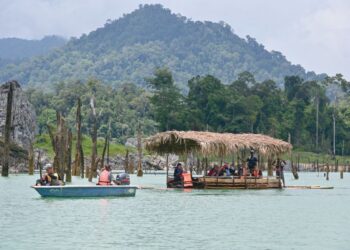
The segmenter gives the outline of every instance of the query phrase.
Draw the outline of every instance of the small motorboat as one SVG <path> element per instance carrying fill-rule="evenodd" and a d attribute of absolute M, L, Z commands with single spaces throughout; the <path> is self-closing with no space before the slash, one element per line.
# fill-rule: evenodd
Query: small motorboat
<path fill-rule="evenodd" d="M 94 186 L 90 185 L 69 185 L 65 186 L 31 186 L 43 197 L 131 197 L 135 196 L 137 187 L 133 186 L 112 185 L 106 186 L 98 185 Z"/>

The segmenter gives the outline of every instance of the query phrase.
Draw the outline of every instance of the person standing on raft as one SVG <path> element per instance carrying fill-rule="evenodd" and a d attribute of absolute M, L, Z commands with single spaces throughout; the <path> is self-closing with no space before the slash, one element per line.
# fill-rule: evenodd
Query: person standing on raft
<path fill-rule="evenodd" d="M 252 176 L 253 176 L 254 170 L 257 165 L 258 161 L 258 160 L 254 155 L 254 150 L 251 150 L 250 152 L 250 156 L 247 160 L 249 171 Z"/>
<path fill-rule="evenodd" d="M 281 179 L 283 183 L 283 187 L 285 187 L 284 169 L 285 164 L 286 166 L 286 161 L 284 160 L 282 160 L 278 158 L 277 159 L 276 163 L 275 161 L 276 171 L 276 176 L 280 178 Z"/>
<path fill-rule="evenodd" d="M 99 179 L 97 185 L 112 185 L 112 181 L 113 177 L 111 171 L 111 167 L 108 165 L 106 165 L 101 173 L 100 172 Z"/>

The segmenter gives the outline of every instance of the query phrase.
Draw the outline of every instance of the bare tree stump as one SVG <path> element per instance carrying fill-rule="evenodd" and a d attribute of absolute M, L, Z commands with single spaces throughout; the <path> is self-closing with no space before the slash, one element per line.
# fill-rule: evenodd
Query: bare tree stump
<path fill-rule="evenodd" d="M 72 171 L 72 175 L 75 176 L 79 176 L 79 172 L 83 179 L 84 175 L 84 169 L 82 165 L 83 157 L 82 139 L 81 128 L 81 118 L 82 120 L 81 113 L 81 100 L 82 99 L 78 98 L 77 103 L 76 123 L 77 137 L 76 144 L 76 148 L 74 164 Z"/>
<path fill-rule="evenodd" d="M 33 145 L 31 145 L 29 150 L 28 163 L 28 171 L 29 175 L 33 175 L 34 173 L 34 156 L 35 158 L 34 154 Z"/>
<path fill-rule="evenodd" d="M 13 84 L 14 83 L 10 82 L 9 87 L 7 99 L 6 118 L 5 124 L 4 141 L 4 153 L 3 158 L 2 171 L 1 175 L 5 177 L 7 177 L 8 176 L 10 160 L 10 149 L 11 137 L 10 139 L 12 124 L 11 126 L 12 120 L 12 115 L 13 95 L 14 89 Z"/>

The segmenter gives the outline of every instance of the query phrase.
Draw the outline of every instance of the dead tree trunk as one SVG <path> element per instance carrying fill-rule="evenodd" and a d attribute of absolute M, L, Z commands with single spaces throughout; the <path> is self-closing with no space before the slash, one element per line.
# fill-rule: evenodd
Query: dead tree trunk
<path fill-rule="evenodd" d="M 78 98 L 76 117 L 76 125 L 77 135 L 76 146 L 75 159 L 73 168 L 72 173 L 73 176 L 79 176 L 79 171 L 83 179 L 84 176 L 82 172 L 83 172 L 82 163 L 82 143 L 81 124 L 81 118 L 82 120 L 81 113 L 81 100 L 82 99 Z"/>
<path fill-rule="evenodd" d="M 11 140 L 10 135 L 11 137 L 12 124 L 11 126 L 12 120 L 12 112 L 13 96 L 14 88 L 12 82 L 9 82 L 9 87 L 7 99 L 6 118 L 5 124 L 4 139 L 4 150 L 2 171 L 1 175 L 5 177 L 7 177 L 8 176 L 10 160 L 10 146 Z"/>
<path fill-rule="evenodd" d="M 85 165 L 84 158 L 84 154 L 83 149 L 84 148 L 80 147 L 80 157 L 81 155 L 80 164 L 80 170 L 81 178 L 84 178 L 84 165 L 85 167 L 84 163 Z"/>
<path fill-rule="evenodd" d="M 126 150 L 125 161 L 125 166 L 124 166 L 126 174 L 127 173 L 129 173 L 129 152 L 130 151 Z"/>
<path fill-rule="evenodd" d="M 59 175 L 62 180 L 64 180 L 65 173 L 67 172 L 66 167 L 67 169 L 67 163 L 68 159 L 71 159 L 71 156 L 69 155 L 71 152 L 68 145 L 69 137 L 70 137 L 69 132 L 66 126 L 65 121 L 61 114 L 57 112 L 57 128 L 56 132 L 54 132 L 52 127 L 48 125 L 48 129 L 55 155 L 54 158 L 54 163 L 53 165 L 54 169 Z"/>
<path fill-rule="evenodd" d="M 69 130 L 67 136 L 66 153 L 66 182 L 71 182 L 72 178 L 72 171 L 71 167 L 72 155 L 72 134 L 71 130 Z"/>
<path fill-rule="evenodd" d="M 29 165 L 28 167 L 28 171 L 29 175 L 33 175 L 34 173 L 34 159 L 35 155 L 34 154 L 33 145 L 31 145 L 29 150 L 28 165 Z"/>
<path fill-rule="evenodd" d="M 138 127 L 137 140 L 138 159 L 137 176 L 140 177 L 144 176 L 143 175 L 142 164 L 142 138 L 141 125 L 139 123 Z"/>
<path fill-rule="evenodd" d="M 57 150 L 58 158 L 58 173 L 62 180 L 64 180 L 65 175 L 66 155 L 66 144 L 67 146 L 66 139 L 66 134 L 65 122 L 61 115 L 59 113 L 59 124 L 58 128 L 57 141 L 56 140 L 58 151 Z"/>
<path fill-rule="evenodd" d="M 42 173 L 41 158 L 41 152 L 39 149 L 38 153 L 37 162 L 37 168 L 39 169 L 39 173 L 41 179 L 42 177 Z"/>
<path fill-rule="evenodd" d="M 91 182 L 93 177 L 96 176 L 97 166 L 97 118 L 95 104 L 95 98 L 96 97 L 92 96 L 90 102 L 92 118 L 92 129 L 91 133 L 92 145 L 91 164 L 89 176 L 89 179 L 87 179 Z"/>
<path fill-rule="evenodd" d="M 104 146 L 102 153 L 102 155 L 100 168 L 101 170 L 104 166 L 105 157 L 108 145 L 108 132 L 105 137 Z"/>

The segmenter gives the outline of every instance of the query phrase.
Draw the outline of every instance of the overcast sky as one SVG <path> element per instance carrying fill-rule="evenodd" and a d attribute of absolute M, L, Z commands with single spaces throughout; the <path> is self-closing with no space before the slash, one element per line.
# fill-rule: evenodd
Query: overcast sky
<path fill-rule="evenodd" d="M 300 64 L 308 70 L 313 70 L 318 73 L 324 72 L 329 74 L 342 73 L 350 80 L 350 0 L 225 0 L 160 0 L 156 1 L 114 0 L 0 0 L 0 38 L 7 37 L 33 38 L 38 39 L 46 35 L 56 34 L 66 37 L 78 37 L 83 33 L 87 33 L 103 25 L 107 19 L 117 19 L 124 13 L 128 13 L 137 8 L 139 4 L 148 3 L 160 3 L 174 12 L 196 20 L 224 21 L 230 25 L 236 33 L 242 37 L 249 35 L 256 38 L 258 42 L 264 44 L 267 49 L 281 51 L 293 64 Z"/>

